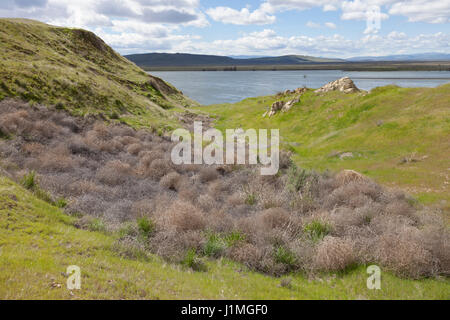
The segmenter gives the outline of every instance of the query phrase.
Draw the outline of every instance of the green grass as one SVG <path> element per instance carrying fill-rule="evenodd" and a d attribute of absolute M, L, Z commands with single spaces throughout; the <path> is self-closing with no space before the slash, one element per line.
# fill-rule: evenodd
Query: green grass
<path fill-rule="evenodd" d="M 400 279 L 388 273 L 382 273 L 382 289 L 373 291 L 366 288 L 367 277 L 364 266 L 344 273 L 323 275 L 309 278 L 301 274 L 293 274 L 290 286 L 280 286 L 281 279 L 247 271 L 244 266 L 225 260 L 201 260 L 193 250 L 185 259 L 185 266 L 169 264 L 154 255 L 144 256 L 136 255 L 137 259 L 129 259 L 119 254 L 116 244 L 117 235 L 113 235 L 103 232 L 83 230 L 74 227 L 75 218 L 63 214 L 61 209 L 39 199 L 31 192 L 3 177 L 0 177 L 0 271 L 0 299 L 270 299 L 449 299 L 450 283 L 449 279 L 426 279 L 417 281 Z M 67 278 L 63 274 L 69 265 L 76 265 L 81 268 L 82 288 L 71 292 L 65 286 Z M 281 249 L 279 253 L 281 260 L 290 264 L 289 255 Z M 194 267 L 204 271 L 194 271 L 189 267 Z M 233 235 L 234 241 L 241 237 Z"/>
<path fill-rule="evenodd" d="M 314 220 L 304 226 L 303 230 L 311 239 L 312 240 L 316 242 L 319 241 L 325 237 L 325 236 L 331 232 L 331 226 L 326 223 L 320 221 Z"/>
<path fill-rule="evenodd" d="M 106 118 L 122 121 L 137 127 L 163 128 L 169 130 L 178 124 L 175 113 L 184 111 L 184 105 L 196 105 L 170 85 L 157 78 L 150 76 L 141 69 L 118 54 L 92 33 L 84 30 L 56 27 L 35 21 L 23 19 L 0 19 L 0 100 L 9 97 L 15 97 L 33 103 L 41 103 L 47 106 L 54 106 L 58 110 L 65 109 L 76 115 L 101 114 Z"/>
<path fill-rule="evenodd" d="M 263 118 L 262 115 L 273 102 L 280 98 L 273 96 L 250 98 L 235 104 L 224 104 L 199 107 L 197 111 L 207 113 L 216 118 L 216 126 L 221 130 L 228 128 L 279 128 L 282 147 L 294 153 L 294 161 L 299 167 L 314 169 L 321 171 L 330 170 L 353 169 L 363 173 L 388 186 L 401 187 L 425 203 L 439 203 L 444 200 L 443 206 L 448 209 L 450 205 L 450 185 L 448 155 L 450 151 L 450 84 L 432 88 L 404 88 L 389 86 L 373 89 L 369 94 L 345 94 L 335 91 L 319 96 L 311 90 L 302 96 L 301 101 L 285 113 L 280 113 L 270 118 Z M 345 152 L 352 152 L 353 158 L 341 159 L 338 155 Z M 403 159 L 412 155 L 419 161 L 402 163 Z M 285 97 L 285 102 L 292 97 Z"/>

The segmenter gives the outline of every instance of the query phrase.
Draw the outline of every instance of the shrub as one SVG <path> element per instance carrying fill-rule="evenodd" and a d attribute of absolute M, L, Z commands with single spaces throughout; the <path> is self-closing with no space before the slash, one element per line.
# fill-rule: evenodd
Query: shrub
<path fill-rule="evenodd" d="M 68 170 L 76 166 L 76 162 L 69 156 L 62 152 L 54 151 L 55 152 L 41 154 L 38 159 L 39 159 L 41 169 L 51 172 L 63 172 Z"/>
<path fill-rule="evenodd" d="M 197 256 L 196 251 L 195 249 L 191 249 L 186 252 L 184 259 L 181 262 L 181 264 L 195 271 L 207 271 L 207 268 L 204 262 Z"/>
<path fill-rule="evenodd" d="M 240 193 L 236 192 L 227 197 L 227 203 L 232 206 L 236 206 L 244 204 L 243 198 L 242 197 Z"/>
<path fill-rule="evenodd" d="M 324 271 L 338 271 L 343 270 L 348 267 L 355 263 L 355 258 L 351 241 L 335 237 L 327 236 L 318 244 L 315 260 L 315 264 L 318 269 Z"/>
<path fill-rule="evenodd" d="M 176 172 L 172 171 L 174 172 L 170 172 L 161 178 L 160 182 L 160 186 L 171 190 L 177 190 L 180 186 L 179 184 L 181 180 L 181 175 Z"/>
<path fill-rule="evenodd" d="M 45 151 L 45 146 L 39 143 L 31 142 L 33 143 L 25 143 L 27 144 L 23 145 L 22 150 L 27 153 L 34 156 L 38 155 L 43 152 Z"/>
<path fill-rule="evenodd" d="M 411 216 L 414 212 L 414 208 L 406 201 L 398 200 L 394 200 L 394 201 L 390 203 L 387 205 L 385 210 L 388 214 L 397 215 Z"/>
<path fill-rule="evenodd" d="M 199 175 L 200 181 L 204 183 L 207 182 L 217 179 L 219 175 L 216 169 L 212 167 L 205 167 L 200 170 Z"/>
<path fill-rule="evenodd" d="M 141 152 L 143 147 L 142 146 L 140 143 L 133 143 L 127 147 L 127 152 L 133 155 L 138 155 L 140 151 Z"/>
<path fill-rule="evenodd" d="M 256 245 L 249 243 L 243 243 L 243 244 L 230 248 L 228 255 L 231 259 L 241 263 L 245 265 L 251 269 L 258 270 L 262 271 L 265 270 L 264 264 L 265 256 L 265 250 L 261 247 L 257 247 Z"/>
<path fill-rule="evenodd" d="M 225 234 L 224 240 L 227 246 L 228 247 L 232 247 L 236 245 L 245 241 L 245 235 L 242 234 L 238 231 L 232 231 L 232 232 L 226 235 Z"/>
<path fill-rule="evenodd" d="M 132 259 L 137 260 L 146 261 L 150 260 L 150 256 L 143 244 L 139 242 L 135 239 L 131 237 L 124 237 L 115 242 L 113 246 L 113 251 L 117 253 L 118 255 L 127 259 Z"/>
<path fill-rule="evenodd" d="M 155 231 L 156 227 L 154 222 L 148 218 L 146 217 L 142 217 L 137 220 L 137 222 L 138 228 L 141 235 L 146 238 L 150 237 Z"/>
<path fill-rule="evenodd" d="M 22 178 L 21 183 L 25 188 L 30 190 L 34 188 L 36 185 L 36 173 L 35 171 L 31 171 Z"/>
<path fill-rule="evenodd" d="M 131 210 L 132 214 L 137 217 L 142 216 L 150 215 L 155 209 L 155 205 L 153 201 L 145 199 L 137 201 L 133 203 Z"/>
<path fill-rule="evenodd" d="M 432 274 L 434 269 L 434 262 L 430 252 L 424 248 L 422 244 L 410 238 L 403 232 L 398 235 L 384 235 L 380 237 L 376 244 L 376 248 L 375 259 L 399 276 L 415 278 L 415 279 Z"/>
<path fill-rule="evenodd" d="M 261 213 L 259 218 L 265 228 L 269 230 L 286 227 L 289 223 L 290 219 L 289 213 L 285 210 L 282 208 L 271 208 L 266 210 Z"/>
<path fill-rule="evenodd" d="M 123 222 L 129 219 L 130 219 L 132 207 L 133 204 L 131 200 L 122 200 L 122 199 L 112 203 L 109 207 L 104 213 L 104 217 L 110 221 L 119 222 Z"/>
<path fill-rule="evenodd" d="M 310 191 L 315 183 L 317 184 L 318 177 L 316 173 L 308 171 L 304 169 L 299 169 L 294 163 L 289 167 L 287 175 L 288 179 L 286 185 L 289 190 L 293 192 L 306 191 Z"/>
<path fill-rule="evenodd" d="M 206 220 L 202 212 L 190 203 L 185 201 L 180 200 L 176 200 L 165 213 L 163 219 L 165 219 L 166 227 L 169 228 L 173 228 L 177 231 L 200 230 L 204 229 L 206 225 Z"/>
<path fill-rule="evenodd" d="M 127 178 L 132 174 L 132 170 L 129 164 L 124 163 L 118 159 L 110 161 L 103 167 L 97 172 L 96 177 L 99 181 L 105 184 L 113 186 L 118 185 L 124 183 Z"/>
<path fill-rule="evenodd" d="M 170 160 L 171 142 L 148 131 L 136 131 L 124 125 L 107 126 L 93 117 L 78 118 L 45 107 L 9 100 L 0 102 L 0 131 L 10 139 L 0 141 L 0 156 L 3 160 L 5 173 L 17 178 L 38 197 L 55 205 L 74 215 L 82 213 L 97 217 L 82 218 L 75 225 L 94 230 L 117 230 L 120 239 L 115 246 L 121 255 L 132 257 L 146 257 L 150 251 L 176 263 L 190 255 L 189 261 L 197 261 L 196 252 L 213 257 L 225 255 L 255 270 L 278 275 L 294 270 L 313 272 L 319 270 L 342 270 L 351 265 L 351 261 L 362 263 L 378 263 L 402 276 L 417 278 L 430 275 L 450 274 L 450 259 L 448 246 L 450 235 L 443 220 L 436 219 L 428 212 L 418 212 L 418 208 L 404 194 L 384 189 L 361 174 L 347 170 L 338 175 L 318 174 L 295 167 L 287 156 L 281 159 L 279 175 L 261 178 L 258 167 L 231 166 L 173 165 Z"/>
<path fill-rule="evenodd" d="M 297 263 L 297 259 L 293 253 L 288 249 L 282 246 L 279 246 L 275 248 L 274 253 L 274 258 L 277 263 L 280 263 L 285 265 L 289 268 L 294 268 Z"/>
<path fill-rule="evenodd" d="M 203 251 L 203 253 L 207 256 L 214 257 L 218 257 L 222 255 L 225 250 L 227 246 L 225 241 L 219 236 L 215 234 L 208 235 L 208 239 L 204 246 Z"/>
<path fill-rule="evenodd" d="M 35 185 L 34 189 L 33 187 L 33 192 L 36 197 L 44 201 L 49 203 L 54 204 L 50 193 L 42 189 L 37 185 Z"/>
<path fill-rule="evenodd" d="M 206 212 L 210 212 L 217 208 L 219 206 L 218 202 L 217 204 L 214 198 L 213 198 L 208 194 L 203 194 L 198 197 L 197 202 L 199 207 Z"/>
<path fill-rule="evenodd" d="M 119 239 L 123 239 L 127 237 L 134 238 L 135 238 L 139 235 L 139 231 L 137 229 L 137 225 L 133 223 L 128 221 L 128 222 L 123 223 L 120 227 L 118 231 Z"/>
<path fill-rule="evenodd" d="M 255 205 L 257 201 L 257 197 L 256 194 L 252 193 L 248 193 L 246 196 L 245 200 L 245 204 L 250 205 Z"/>
<path fill-rule="evenodd" d="M 55 202 L 54 204 L 59 208 L 65 208 L 67 205 L 67 201 L 63 198 L 58 198 Z"/>
<path fill-rule="evenodd" d="M 168 160 L 158 159 L 154 159 L 151 163 L 149 167 L 146 171 L 146 175 L 151 178 L 158 180 L 165 175 L 171 170 Z"/>
<path fill-rule="evenodd" d="M 303 231 L 310 239 L 316 242 L 322 239 L 331 232 L 332 228 L 331 227 L 328 223 L 317 220 L 314 220 L 304 226 Z"/>
<path fill-rule="evenodd" d="M 105 232 L 106 231 L 106 227 L 104 223 L 101 219 L 97 218 L 93 218 L 89 221 L 88 225 L 88 229 L 91 231 Z"/>

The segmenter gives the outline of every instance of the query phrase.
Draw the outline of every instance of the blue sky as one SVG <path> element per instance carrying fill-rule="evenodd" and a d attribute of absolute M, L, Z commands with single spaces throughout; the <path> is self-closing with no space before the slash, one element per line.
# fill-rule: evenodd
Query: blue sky
<path fill-rule="evenodd" d="M 226 0 L 96 0 L 2 0 L 0 4 L 0 16 L 33 18 L 52 24 L 71 27 L 82 27 L 95 32 L 122 54 L 149 52 L 182 52 L 227 55 L 255 55 L 259 56 L 297 54 L 331 57 L 342 57 L 430 52 L 441 52 L 450 53 L 450 0 L 351 0 L 347 1 L 331 0 Z"/>

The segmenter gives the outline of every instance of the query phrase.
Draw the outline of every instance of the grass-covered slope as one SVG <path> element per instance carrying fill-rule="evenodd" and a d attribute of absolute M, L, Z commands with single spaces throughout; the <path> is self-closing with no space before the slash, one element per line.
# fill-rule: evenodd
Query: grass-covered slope
<path fill-rule="evenodd" d="M 129 123 L 156 127 L 177 122 L 172 114 L 174 110 L 194 103 L 175 88 L 158 78 L 150 76 L 138 67 L 114 51 L 93 33 L 83 30 L 57 27 L 31 20 L 21 19 L 0 19 L 0 100 L 6 97 L 17 97 L 30 102 L 40 103 L 48 106 L 52 105 L 69 110 L 74 114 L 82 115 L 100 113 L 109 118 L 120 118 Z"/>
<path fill-rule="evenodd" d="M 295 160 L 300 166 L 322 170 L 354 169 L 367 175 L 386 185 L 401 187 L 426 202 L 445 200 L 448 209 L 450 198 L 450 172 L 448 155 L 450 154 L 450 83 L 436 88 L 404 88 L 389 86 L 373 89 L 369 94 L 345 94 L 338 92 L 331 92 L 321 95 L 316 94 L 311 90 L 304 94 L 299 102 L 288 112 L 278 114 L 270 118 L 262 118 L 263 114 L 274 101 L 291 99 L 290 95 L 286 97 L 267 96 L 247 99 L 235 104 L 224 104 L 205 107 L 200 109 L 217 117 L 216 125 L 221 129 L 241 127 L 246 128 L 279 128 L 284 147 L 294 152 Z"/>
<path fill-rule="evenodd" d="M 362 267 L 345 274 L 319 276 L 309 279 L 299 275 L 291 276 L 291 282 L 284 280 L 285 286 L 280 286 L 281 279 L 247 271 L 244 267 L 226 260 L 216 262 L 208 261 L 208 272 L 196 272 L 177 266 L 164 263 L 158 258 L 151 255 L 144 259 L 131 259 L 119 254 L 120 250 L 115 246 L 117 235 L 78 229 L 74 227 L 76 218 L 65 215 L 61 210 L 35 197 L 35 195 L 4 177 L 0 177 L 0 271 L 0 299 L 194 299 L 448 299 L 450 284 L 444 279 L 407 280 L 397 278 L 388 273 L 382 273 L 382 290 L 367 290 L 366 285 L 367 275 Z M 65 272 L 68 265 L 78 265 L 81 269 L 81 290 L 67 290 Z"/>

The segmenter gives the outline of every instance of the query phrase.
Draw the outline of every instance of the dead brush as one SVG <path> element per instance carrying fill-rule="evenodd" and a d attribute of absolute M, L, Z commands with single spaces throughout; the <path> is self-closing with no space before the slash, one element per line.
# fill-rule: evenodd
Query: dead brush
<path fill-rule="evenodd" d="M 218 178 L 219 177 L 219 173 L 217 171 L 214 167 L 204 167 L 206 168 L 202 168 L 199 172 L 199 177 L 200 181 L 204 183 L 212 181 Z"/>
<path fill-rule="evenodd" d="M 170 172 L 161 178 L 160 182 L 160 186 L 167 189 L 174 190 L 178 190 L 180 187 L 181 179 L 181 175 L 176 172 L 172 171 L 173 172 Z"/>
<path fill-rule="evenodd" d="M 206 225 L 206 220 L 204 214 L 199 209 L 195 207 L 189 202 L 180 200 L 176 200 L 170 207 L 157 217 L 157 220 L 164 228 L 173 229 L 177 231 L 202 230 Z"/>
<path fill-rule="evenodd" d="M 352 242 L 350 240 L 346 239 L 329 236 L 326 236 L 318 245 L 316 254 L 315 259 L 315 266 L 318 270 L 325 271 L 336 271 L 343 270 L 356 262 L 356 259 L 354 254 Z"/>
<path fill-rule="evenodd" d="M 435 262 L 430 251 L 426 250 L 422 244 L 405 237 L 404 233 L 398 234 L 400 235 L 390 234 L 381 235 L 378 239 L 376 246 L 376 250 L 373 257 L 384 266 L 398 275 L 404 277 L 409 277 L 414 279 L 433 274 L 435 269 Z"/>
<path fill-rule="evenodd" d="M 141 144 L 139 143 L 133 143 L 126 148 L 127 152 L 133 155 L 138 155 L 142 150 L 143 149 Z"/>
<path fill-rule="evenodd" d="M 132 175 L 132 169 L 129 164 L 124 163 L 119 160 L 112 160 L 105 164 L 105 166 L 100 169 L 96 174 L 96 179 L 102 183 L 112 186 L 118 185 L 125 182 L 126 179 Z"/>
<path fill-rule="evenodd" d="M 41 197 L 53 202 L 60 197 L 68 200 L 64 210 L 71 215 L 86 214 L 95 218 L 89 224 L 95 230 L 120 230 L 128 225 L 135 226 L 120 239 L 128 239 L 120 245 L 131 246 L 122 253 L 136 258 L 141 253 L 154 252 L 171 261 L 189 264 L 202 260 L 201 255 L 224 256 L 242 263 L 251 269 L 278 276 L 290 272 L 341 271 L 355 264 L 375 263 L 404 277 L 416 278 L 450 274 L 450 235 L 441 214 L 419 206 L 401 192 L 385 189 L 357 172 L 347 170 L 335 175 L 299 169 L 282 153 L 279 175 L 262 178 L 257 167 L 236 166 L 173 165 L 170 156 L 172 143 L 148 131 L 136 130 L 124 125 L 108 125 L 94 117 L 78 118 L 40 106 L 35 107 L 12 100 L 2 100 L 0 104 L 0 154 L 4 173 L 19 180 L 30 170 L 35 170 L 43 187 Z M 151 230 L 144 239 L 139 236 L 136 220 L 141 218 L 151 220 Z M 136 251 L 135 244 L 142 246 Z"/>

